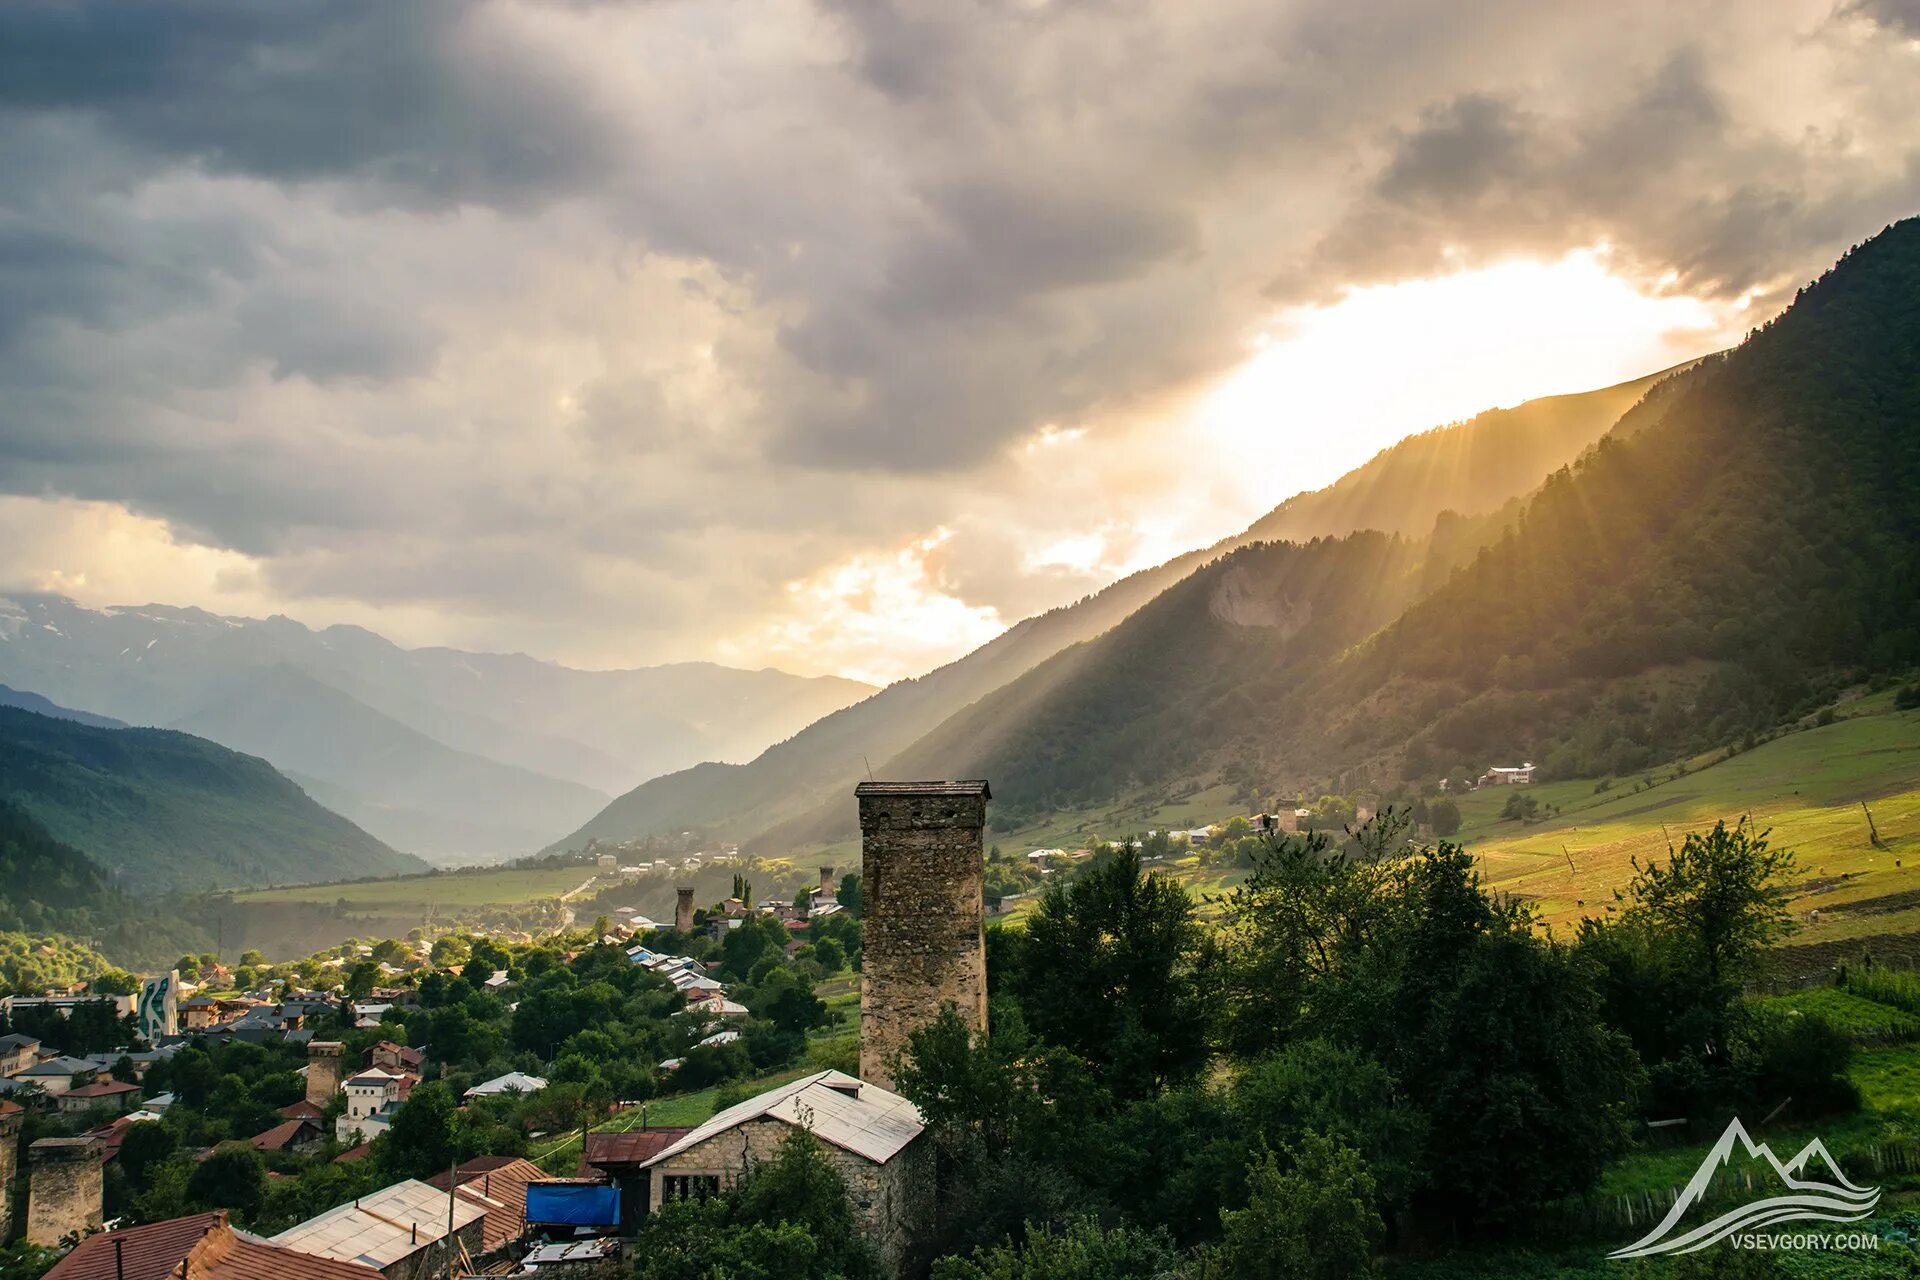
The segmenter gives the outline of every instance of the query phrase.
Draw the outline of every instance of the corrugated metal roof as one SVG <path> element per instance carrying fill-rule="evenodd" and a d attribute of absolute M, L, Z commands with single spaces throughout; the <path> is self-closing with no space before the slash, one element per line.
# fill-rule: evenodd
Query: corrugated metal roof
<path fill-rule="evenodd" d="M 924 1131 L 924 1124 L 914 1104 L 894 1093 L 831 1069 L 784 1085 L 723 1111 L 647 1161 L 648 1167 L 752 1119 L 772 1118 L 797 1126 L 805 1124 L 817 1138 L 883 1164 Z"/>
<path fill-rule="evenodd" d="M 271 1243 L 306 1253 L 383 1268 L 440 1238 L 447 1232 L 449 1194 L 416 1180 L 406 1180 L 335 1208 L 272 1237 Z M 487 1208 L 475 1199 L 453 1196 L 453 1221 L 455 1231 L 484 1216 Z"/>

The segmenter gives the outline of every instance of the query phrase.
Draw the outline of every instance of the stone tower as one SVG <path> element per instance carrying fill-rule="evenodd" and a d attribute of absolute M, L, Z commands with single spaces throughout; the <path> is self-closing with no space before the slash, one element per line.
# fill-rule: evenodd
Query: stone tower
<path fill-rule="evenodd" d="M 308 1063 L 305 1100 L 313 1105 L 324 1108 L 341 1087 L 345 1045 L 339 1042 L 311 1041 L 308 1047 Z"/>
<path fill-rule="evenodd" d="M 694 910 L 693 903 L 695 888 L 685 887 L 676 889 L 675 930 L 685 934 L 692 931 Z"/>
<path fill-rule="evenodd" d="M 830 866 L 820 866 L 819 871 L 820 878 L 818 892 L 822 897 L 835 897 L 837 890 L 834 874 L 834 868 Z"/>
<path fill-rule="evenodd" d="M 11 1187 L 17 1172 L 18 1149 L 24 1114 L 23 1108 L 11 1101 L 0 1099 L 0 1245 L 9 1241 L 12 1218 Z"/>
<path fill-rule="evenodd" d="M 66 1235 L 84 1235 L 103 1226 L 103 1189 L 102 1142 L 90 1136 L 39 1139 L 28 1148 L 29 1179 L 26 1238 L 30 1243 L 55 1248 Z"/>
<path fill-rule="evenodd" d="M 866 1081 L 891 1088 L 893 1063 L 913 1030 L 935 1019 L 943 1004 L 951 1002 L 974 1029 L 985 1029 L 987 992 L 984 937 L 983 832 L 989 789 L 985 780 L 943 782 L 866 782 L 856 788 L 862 837 L 863 975 L 861 992 L 860 1075 Z"/>

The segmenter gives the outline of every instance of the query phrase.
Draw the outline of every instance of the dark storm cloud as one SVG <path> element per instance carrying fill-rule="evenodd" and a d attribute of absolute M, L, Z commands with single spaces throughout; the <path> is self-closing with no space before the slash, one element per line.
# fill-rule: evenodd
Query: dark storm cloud
<path fill-rule="evenodd" d="M 1152 4 L 839 0 L 624 4 L 591 0 L 182 0 L 11 0 L 0 15 L 0 492 L 100 498 L 169 520 L 185 535 L 268 559 L 261 577 L 286 595 L 542 602 L 559 630 L 613 599 L 635 621 L 631 572 L 692 629 L 706 600 L 777 602 L 786 580 L 1009 498 L 1004 467 L 1044 424 L 1101 434 L 1231 367 L 1275 308 L 1520 253 L 1551 257 L 1605 241 L 1623 275 L 1723 298 L 1807 272 L 1919 200 L 1909 34 L 1920 28 L 1910 0 L 1796 10 L 1727 5 L 1704 17 L 1654 3 L 1569 9 L 1510 0 Z M 1017 519 L 969 581 L 1019 577 Z M 1035 599 L 1010 581 L 997 598 Z"/>
<path fill-rule="evenodd" d="M 398 199 L 435 203 L 477 199 L 510 205 L 537 203 L 590 171 L 604 156 L 605 137 L 561 73 L 511 49 L 467 39 L 465 25 L 475 8 L 453 0 L 275 0 L 191 0 L 176 5 L 140 0 L 15 0 L 0 7 L 0 111 L 79 114 L 138 148 L 151 161 L 173 156 L 222 171 L 288 181 L 349 177 L 369 183 Z"/>

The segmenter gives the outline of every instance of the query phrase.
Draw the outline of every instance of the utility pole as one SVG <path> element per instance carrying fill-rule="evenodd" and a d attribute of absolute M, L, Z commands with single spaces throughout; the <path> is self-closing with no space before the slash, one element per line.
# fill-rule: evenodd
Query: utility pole
<path fill-rule="evenodd" d="M 446 1280 L 454 1280 L 455 1247 L 454 1202 L 457 1173 L 457 1151 L 450 1153 L 448 1193 L 449 1201 L 446 1238 L 444 1245 L 446 1256 Z"/>

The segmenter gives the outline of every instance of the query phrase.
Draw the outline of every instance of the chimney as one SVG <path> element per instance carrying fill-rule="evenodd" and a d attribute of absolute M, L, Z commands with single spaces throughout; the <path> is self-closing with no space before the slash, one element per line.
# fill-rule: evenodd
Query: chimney
<path fill-rule="evenodd" d="M 836 893 L 836 886 L 834 876 L 834 868 L 830 866 L 820 866 L 819 871 L 819 894 L 824 897 L 834 897 Z"/>
<path fill-rule="evenodd" d="M 891 1089 L 893 1065 L 913 1031 L 935 1019 L 944 1003 L 952 1002 L 974 1030 L 986 1029 L 986 988 L 983 885 L 985 809 L 992 795 L 985 780 L 941 782 L 865 782 L 856 788 L 862 837 L 863 945 L 859 1072 L 867 1082 Z"/>
<path fill-rule="evenodd" d="M 65 1236 L 84 1236 L 102 1227 L 104 1189 L 100 1139 L 89 1136 L 66 1138 L 45 1138 L 32 1143 L 28 1150 L 29 1176 L 26 1240 L 30 1243 L 50 1248 L 57 1247 Z"/>
<path fill-rule="evenodd" d="M 676 890 L 677 897 L 675 917 L 675 929 L 683 933 L 690 932 L 693 927 L 693 899 L 695 890 L 691 887 L 683 887 Z"/>

